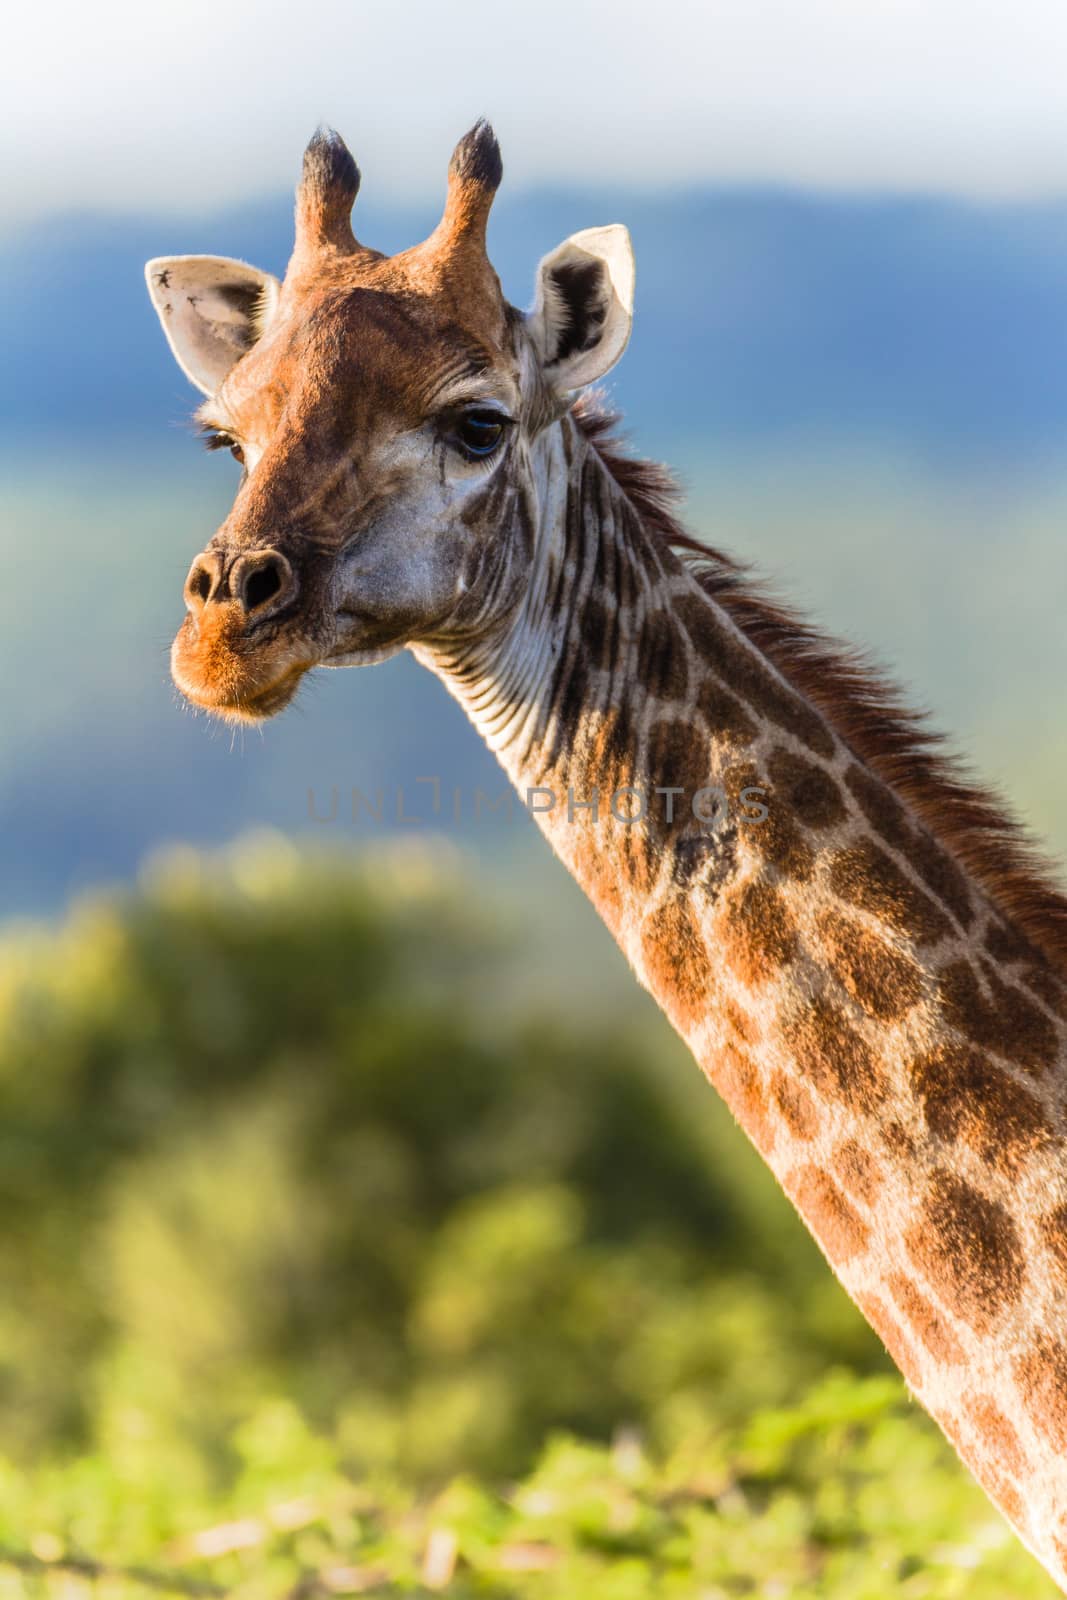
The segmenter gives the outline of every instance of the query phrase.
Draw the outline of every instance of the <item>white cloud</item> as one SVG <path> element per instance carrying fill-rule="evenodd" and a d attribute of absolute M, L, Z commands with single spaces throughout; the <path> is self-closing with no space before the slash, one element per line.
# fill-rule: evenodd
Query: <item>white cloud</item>
<path fill-rule="evenodd" d="M 0 75 L 0 135 L 8 152 L 5 211 L 8 218 L 85 204 L 123 209 L 212 205 L 291 185 L 308 132 L 322 119 L 338 125 L 355 151 L 369 189 L 411 196 L 438 188 L 452 140 L 483 111 L 495 121 L 510 182 L 673 182 L 697 180 L 764 180 L 838 187 L 885 187 L 1002 195 L 1067 192 L 1067 5 L 1061 0 L 643 0 L 546 0 L 520 7 L 511 0 L 295 0 L 227 5 L 221 0 L 137 4 L 129 0 L 21 4 L 8 24 Z"/>

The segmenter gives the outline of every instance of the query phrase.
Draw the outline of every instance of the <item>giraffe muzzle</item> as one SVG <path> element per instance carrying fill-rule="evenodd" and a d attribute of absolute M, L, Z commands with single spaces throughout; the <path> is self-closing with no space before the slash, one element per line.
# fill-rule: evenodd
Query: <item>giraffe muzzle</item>
<path fill-rule="evenodd" d="M 231 557 L 224 547 L 208 547 L 194 560 L 184 586 L 186 614 L 171 651 L 172 676 L 181 693 L 193 703 L 227 719 L 257 721 L 275 714 L 291 701 L 305 673 L 320 657 L 305 637 L 294 607 L 301 589 L 291 561 L 277 548 L 246 551 Z"/>

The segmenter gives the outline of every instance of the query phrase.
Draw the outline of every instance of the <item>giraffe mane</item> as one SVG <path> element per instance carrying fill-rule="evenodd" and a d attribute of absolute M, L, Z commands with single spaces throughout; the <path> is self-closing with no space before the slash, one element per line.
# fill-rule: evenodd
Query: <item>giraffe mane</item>
<path fill-rule="evenodd" d="M 964 760 L 949 748 L 944 734 L 930 726 L 927 713 L 909 706 L 900 687 L 860 648 L 825 633 L 779 599 L 752 567 L 688 534 L 675 513 L 683 489 L 667 466 L 631 455 L 617 431 L 620 419 L 595 392 L 582 395 L 571 411 L 573 419 L 642 520 L 655 544 L 682 556 L 706 592 L 791 684 L 817 708 L 863 763 L 907 803 L 922 823 L 947 845 L 1004 914 L 1053 968 L 1067 969 L 1067 896 L 1056 886 L 1057 864 L 1043 851 L 996 790 L 975 780 Z"/>

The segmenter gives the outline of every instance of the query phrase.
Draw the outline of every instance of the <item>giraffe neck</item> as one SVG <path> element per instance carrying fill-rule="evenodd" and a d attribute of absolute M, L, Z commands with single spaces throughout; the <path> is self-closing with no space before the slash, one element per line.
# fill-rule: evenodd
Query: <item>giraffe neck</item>
<path fill-rule="evenodd" d="M 702 590 L 690 569 L 652 537 L 593 447 L 567 419 L 542 434 L 533 452 L 534 555 L 523 605 L 503 632 L 460 653 L 419 652 L 469 711 L 562 859 L 593 901 L 629 959 L 775 1173 L 848 1291 L 978 1479 L 1057 1580 L 1067 1587 L 1067 1162 L 1062 1105 L 1067 1069 L 1067 991 L 979 886 Z"/>

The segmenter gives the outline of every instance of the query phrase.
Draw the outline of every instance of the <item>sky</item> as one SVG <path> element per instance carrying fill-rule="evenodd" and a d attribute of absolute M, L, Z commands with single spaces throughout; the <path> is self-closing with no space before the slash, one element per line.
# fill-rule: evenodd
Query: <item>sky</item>
<path fill-rule="evenodd" d="M 832 189 L 929 191 L 996 199 L 1067 194 L 1067 4 L 1062 0 L 663 0 L 529 0 L 336 0 L 140 3 L 130 0 L 58 0 L 15 7 L 7 20 L 0 72 L 0 136 L 6 172 L 0 226 L 71 209 L 203 211 L 290 187 L 310 131 L 324 120 L 345 134 L 378 198 L 421 199 L 438 190 L 451 144 L 479 114 L 494 120 L 512 184 L 631 185 L 770 182 Z"/>

